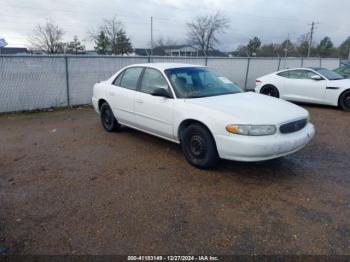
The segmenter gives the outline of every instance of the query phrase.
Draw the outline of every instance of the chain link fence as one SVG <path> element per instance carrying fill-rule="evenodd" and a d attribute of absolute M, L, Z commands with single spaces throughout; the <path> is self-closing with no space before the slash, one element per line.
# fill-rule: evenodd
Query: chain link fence
<path fill-rule="evenodd" d="M 0 113 L 17 111 L 41 109 L 54 107 L 73 106 L 91 103 L 92 87 L 96 82 L 106 79 L 125 66 L 139 63 L 162 62 L 170 62 L 206 65 L 222 74 L 238 84 L 245 90 L 254 88 L 256 78 L 275 71 L 287 68 L 308 66 L 323 67 L 334 69 L 340 65 L 340 59 L 298 58 L 246 58 L 182 57 L 134 57 L 102 56 L 44 56 L 40 55 L 20 56 L 4 56 L 0 57 Z"/>

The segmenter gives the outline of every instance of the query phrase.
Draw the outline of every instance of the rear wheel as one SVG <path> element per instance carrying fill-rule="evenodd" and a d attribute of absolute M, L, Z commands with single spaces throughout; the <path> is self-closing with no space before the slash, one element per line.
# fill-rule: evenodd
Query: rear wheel
<path fill-rule="evenodd" d="M 339 100 L 339 104 L 342 109 L 348 112 L 350 112 L 350 90 L 346 91 L 341 95 L 341 96 Z"/>
<path fill-rule="evenodd" d="M 208 129 L 203 126 L 199 124 L 192 124 L 185 129 L 182 133 L 181 138 L 181 144 L 183 152 L 188 162 L 193 165 L 199 168 L 208 168 L 216 166 L 219 161 L 219 158 L 215 142 L 211 134 Z"/>
<path fill-rule="evenodd" d="M 271 85 L 267 85 L 263 87 L 260 92 L 262 94 L 274 97 L 279 98 L 279 92 L 277 88 L 275 86 Z"/>
<path fill-rule="evenodd" d="M 113 113 L 109 105 L 105 102 L 101 105 L 100 112 L 100 116 L 102 125 L 106 131 L 111 132 L 119 130 L 121 126 L 118 122 Z"/>

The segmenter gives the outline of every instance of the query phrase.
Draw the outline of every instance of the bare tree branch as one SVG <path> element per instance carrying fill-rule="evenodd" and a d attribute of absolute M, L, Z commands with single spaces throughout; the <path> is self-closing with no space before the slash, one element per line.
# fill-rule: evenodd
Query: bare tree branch
<path fill-rule="evenodd" d="M 53 54 L 62 53 L 63 51 L 63 45 L 64 45 L 62 41 L 64 33 L 64 31 L 56 24 L 52 21 L 48 20 L 44 26 L 43 25 L 39 25 L 33 30 L 33 34 L 29 39 L 29 41 L 34 49 L 42 51 L 49 54 Z"/>
<path fill-rule="evenodd" d="M 208 53 L 208 51 L 214 49 L 215 45 L 219 42 L 217 37 L 219 33 L 223 33 L 229 26 L 229 21 L 224 15 L 218 12 L 213 15 L 209 15 L 196 17 L 194 21 L 187 23 L 188 32 L 188 36 L 190 43 L 197 47 L 205 57 Z"/>

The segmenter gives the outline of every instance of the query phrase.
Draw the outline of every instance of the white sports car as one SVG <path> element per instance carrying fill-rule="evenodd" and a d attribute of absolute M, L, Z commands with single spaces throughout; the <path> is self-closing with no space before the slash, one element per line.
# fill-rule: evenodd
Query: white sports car
<path fill-rule="evenodd" d="M 295 68 L 277 72 L 260 77 L 256 79 L 256 85 L 255 92 L 291 101 L 302 102 L 339 106 L 346 111 L 350 111 L 350 79 L 347 79 L 333 71 L 323 68 Z"/>
<path fill-rule="evenodd" d="M 185 157 L 192 165 L 202 168 L 214 167 L 220 158 L 241 161 L 260 161 L 280 157 L 297 151 L 306 145 L 314 135 L 314 127 L 309 121 L 309 115 L 307 111 L 300 107 L 289 102 L 251 92 L 243 93 L 239 87 L 226 78 L 215 73 L 206 67 L 184 64 L 161 63 L 157 64 L 148 63 L 129 66 L 119 71 L 108 80 L 94 84 L 92 102 L 95 109 L 100 115 L 103 128 L 109 132 L 117 130 L 123 125 L 181 144 Z"/>

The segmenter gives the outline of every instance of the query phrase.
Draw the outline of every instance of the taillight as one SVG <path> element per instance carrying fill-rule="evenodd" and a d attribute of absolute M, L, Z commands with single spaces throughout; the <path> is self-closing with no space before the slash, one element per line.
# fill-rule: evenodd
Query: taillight
<path fill-rule="evenodd" d="M 256 80 L 257 85 L 258 83 L 262 83 L 261 82 L 260 80 Z"/>

